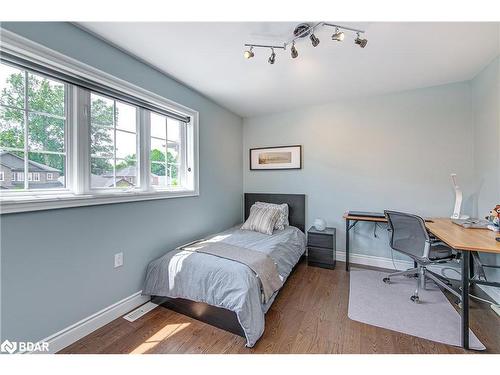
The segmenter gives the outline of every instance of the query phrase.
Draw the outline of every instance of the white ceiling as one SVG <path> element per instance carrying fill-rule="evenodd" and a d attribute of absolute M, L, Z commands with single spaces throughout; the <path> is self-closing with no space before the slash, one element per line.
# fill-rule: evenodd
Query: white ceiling
<path fill-rule="evenodd" d="M 432 86 L 471 79 L 499 53 L 499 23 L 342 23 L 346 25 L 366 30 L 367 47 L 362 49 L 354 45 L 352 34 L 347 34 L 343 43 L 331 41 L 332 29 L 324 27 L 315 33 L 322 42 L 314 49 L 307 37 L 296 44 L 300 57 L 292 60 L 288 51 L 277 50 L 276 64 L 268 65 L 269 50 L 255 50 L 255 58 L 247 60 L 243 58 L 244 43 L 281 43 L 291 36 L 296 23 L 265 22 L 245 23 L 167 23 L 83 22 L 82 26 L 200 92 L 241 116 L 247 117 L 267 113 L 289 110 L 295 107 L 329 102 L 343 98 L 371 95 Z"/>

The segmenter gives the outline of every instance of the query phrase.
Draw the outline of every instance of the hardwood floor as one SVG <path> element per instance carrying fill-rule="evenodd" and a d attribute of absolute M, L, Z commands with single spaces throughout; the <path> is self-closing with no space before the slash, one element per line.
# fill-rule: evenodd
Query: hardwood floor
<path fill-rule="evenodd" d="M 302 262 L 291 276 L 266 316 L 266 331 L 254 348 L 246 348 L 243 338 L 174 312 L 160 306 L 133 323 L 119 318 L 61 351 L 60 353 L 254 353 L 444 353 L 468 353 L 462 349 L 430 341 L 353 321 L 347 318 L 349 281 L 349 277 L 342 263 L 338 263 L 335 271 L 311 267 Z M 487 348 L 487 353 L 500 353 L 500 319 L 487 305 L 471 301 L 471 327 Z"/>

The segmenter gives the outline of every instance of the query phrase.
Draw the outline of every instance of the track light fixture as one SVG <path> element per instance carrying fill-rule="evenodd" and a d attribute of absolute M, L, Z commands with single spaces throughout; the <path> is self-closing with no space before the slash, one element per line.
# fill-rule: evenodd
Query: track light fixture
<path fill-rule="evenodd" d="M 311 43 L 313 47 L 317 47 L 319 45 L 320 41 L 314 34 L 313 32 L 310 36 Z"/>
<path fill-rule="evenodd" d="M 360 37 L 365 32 L 362 30 L 356 29 L 344 26 L 323 22 L 319 22 L 313 25 L 306 23 L 301 23 L 295 27 L 292 38 L 280 45 L 247 44 L 244 45 L 250 49 L 244 51 L 244 57 L 247 59 L 254 58 L 253 48 L 267 48 L 271 49 L 271 54 L 268 60 L 268 64 L 275 64 L 276 56 L 275 49 L 281 49 L 286 50 L 289 45 L 290 47 L 291 57 L 294 59 L 298 57 L 298 52 L 295 45 L 296 41 L 297 41 L 308 36 L 313 47 L 318 46 L 320 42 L 319 38 L 314 33 L 319 27 L 331 27 L 335 28 L 335 32 L 331 35 L 331 40 L 340 42 L 343 41 L 345 37 L 345 31 L 348 31 L 356 33 L 356 37 L 354 40 L 355 44 L 360 46 L 361 48 L 365 48 L 368 42 L 367 39 Z"/>
<path fill-rule="evenodd" d="M 245 51 L 244 53 L 244 57 L 247 59 L 253 58 L 254 56 L 253 47 L 254 46 L 250 47 L 250 49 Z"/>
<path fill-rule="evenodd" d="M 338 27 L 336 27 L 335 32 L 332 36 L 332 40 L 335 41 L 339 41 L 339 42 L 343 41 L 345 36 L 344 32 L 340 31 Z"/>
<path fill-rule="evenodd" d="M 295 59 L 296 58 L 298 57 L 298 52 L 295 46 L 295 42 L 292 43 L 291 52 L 291 57 Z"/>
<path fill-rule="evenodd" d="M 275 56 L 276 56 L 273 48 L 271 48 L 271 52 L 272 51 L 270 56 L 268 60 L 269 64 L 271 64 L 271 65 L 275 63 Z"/>
<path fill-rule="evenodd" d="M 355 44 L 359 45 L 361 48 L 365 48 L 368 42 L 367 39 L 364 39 L 360 38 L 360 36 L 359 31 L 355 40 Z"/>

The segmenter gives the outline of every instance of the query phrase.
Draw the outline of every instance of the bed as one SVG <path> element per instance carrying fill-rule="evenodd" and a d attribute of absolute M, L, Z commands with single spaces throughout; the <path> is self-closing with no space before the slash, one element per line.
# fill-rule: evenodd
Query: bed
<path fill-rule="evenodd" d="M 245 265 L 228 259 L 207 254 L 190 252 L 179 248 L 152 262 L 148 266 L 143 293 L 151 296 L 153 302 L 180 313 L 194 318 L 246 338 L 246 346 L 253 347 L 264 331 L 265 315 L 281 289 L 275 291 L 271 297 L 264 301 L 259 280 L 251 269 Z M 289 207 L 289 226 L 282 230 L 276 230 L 270 235 L 249 231 L 241 230 L 239 225 L 208 237 L 210 241 L 242 247 L 267 254 L 275 263 L 283 285 L 305 252 L 305 194 L 281 194 L 245 193 L 244 198 L 245 221 L 248 218 L 251 206 L 258 201 L 278 204 L 287 203 Z"/>

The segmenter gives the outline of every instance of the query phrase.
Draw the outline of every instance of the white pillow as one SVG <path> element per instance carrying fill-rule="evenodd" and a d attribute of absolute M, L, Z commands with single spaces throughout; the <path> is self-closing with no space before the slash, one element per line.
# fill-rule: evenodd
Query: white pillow
<path fill-rule="evenodd" d="M 289 209 L 287 204 L 286 203 L 282 204 L 277 204 L 262 202 L 256 202 L 253 206 L 269 208 L 274 208 L 280 211 L 280 215 L 276 223 L 274 228 L 278 230 L 283 230 L 285 226 L 289 226 L 288 216 L 289 214 Z"/>
<path fill-rule="evenodd" d="M 252 205 L 249 216 L 241 228 L 243 230 L 250 230 L 270 235 L 273 233 L 273 230 L 277 220 L 278 220 L 280 214 L 278 210 L 274 208 L 259 207 Z"/>

